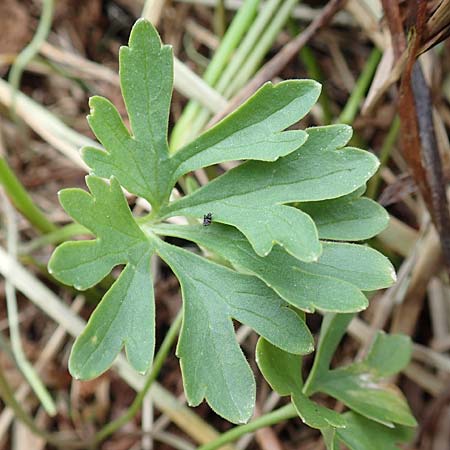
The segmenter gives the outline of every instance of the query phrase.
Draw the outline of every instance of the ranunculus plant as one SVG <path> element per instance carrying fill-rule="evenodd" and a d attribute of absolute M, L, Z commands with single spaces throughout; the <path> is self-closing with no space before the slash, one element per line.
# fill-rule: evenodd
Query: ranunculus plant
<path fill-rule="evenodd" d="M 346 146 L 353 132 L 346 124 L 285 131 L 308 113 L 320 94 L 320 84 L 310 80 L 288 80 L 275 85 L 267 83 L 231 115 L 173 154 L 169 151 L 167 134 L 173 79 L 172 48 L 162 44 L 152 24 L 140 19 L 133 28 L 128 46 L 120 50 L 120 83 L 129 118 L 130 130 L 126 127 L 114 105 L 102 96 L 90 99 L 89 125 L 104 148 L 85 147 L 81 154 L 92 172 L 85 178 L 89 191 L 67 188 L 60 193 L 60 201 L 67 213 L 96 236 L 93 240 L 65 242 L 56 249 L 48 265 L 56 279 L 82 290 L 96 285 L 118 265 L 125 265 L 120 275 L 102 299 L 72 349 L 69 366 L 71 374 L 78 379 L 93 379 L 109 368 L 123 347 L 131 365 L 143 374 L 151 367 L 155 343 L 155 313 L 151 261 L 155 253 L 169 266 L 180 282 L 183 300 L 183 321 L 177 348 L 187 399 L 192 406 L 206 400 L 214 411 L 233 423 L 247 422 L 253 413 L 256 392 L 254 375 L 235 338 L 232 319 L 249 326 L 261 336 L 256 350 L 257 362 L 265 378 L 278 394 L 289 396 L 298 415 L 308 425 L 322 431 L 328 449 L 338 449 L 341 442 L 355 450 L 396 448 L 395 443 L 406 439 L 415 421 L 402 394 L 383 380 L 404 368 L 410 357 L 410 342 L 403 336 L 378 335 L 367 358 L 345 367 L 330 369 L 331 358 L 353 314 L 368 307 L 366 292 L 388 287 L 396 280 L 393 268 L 384 256 L 364 244 L 354 244 L 376 235 L 387 225 L 388 217 L 382 206 L 363 196 L 365 184 L 378 168 L 376 156 L 362 150 Z M 231 160 L 246 161 L 193 192 L 171 202 L 171 193 L 179 179 L 194 170 Z M 314 340 L 305 322 L 305 314 L 317 310 L 325 314 L 312 370 L 304 383 L 302 379 L 302 356 L 314 350 Z M 135 218 L 130 210 L 122 189 L 148 200 L 152 209 L 146 217 Z M 164 241 L 166 235 L 189 240 L 218 257 L 222 264 Z M 315 392 L 325 393 L 345 404 L 350 410 L 342 415 L 311 400 Z M 184 226 L 166 222 L 171 216 L 185 216 L 199 222 Z"/>

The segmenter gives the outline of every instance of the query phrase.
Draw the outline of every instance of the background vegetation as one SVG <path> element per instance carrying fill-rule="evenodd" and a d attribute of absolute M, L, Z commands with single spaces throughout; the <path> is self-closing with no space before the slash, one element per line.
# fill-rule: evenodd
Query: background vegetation
<path fill-rule="evenodd" d="M 412 361 L 396 381 L 405 394 L 420 425 L 410 448 L 446 450 L 450 441 L 450 293 L 447 280 L 450 263 L 450 223 L 446 194 L 449 169 L 450 86 L 448 32 L 450 1 L 405 1 L 351 0 L 346 1 L 238 0 L 4 0 L 0 1 L 0 181 L 3 186 L 0 261 L 1 284 L 0 323 L 0 395 L 15 411 L 3 406 L 0 415 L 0 449 L 53 448 L 62 434 L 75 442 L 97 433 L 109 434 L 108 425 L 127 410 L 143 380 L 121 364 L 92 382 L 78 382 L 68 375 L 67 362 L 72 340 L 111 281 L 81 293 L 58 284 L 46 270 L 56 233 L 69 219 L 58 204 L 57 192 L 64 187 L 83 186 L 86 169 L 77 151 L 93 139 L 85 118 L 90 95 L 99 94 L 110 98 L 126 118 L 117 77 L 118 48 L 126 43 L 132 25 L 140 15 L 155 23 L 165 43 L 173 45 L 176 57 L 174 98 L 171 114 L 171 146 L 175 149 L 221 118 L 266 81 L 293 78 L 315 78 L 324 85 L 320 102 L 301 123 L 301 127 L 339 122 L 351 124 L 355 128 L 354 144 L 375 152 L 383 165 L 368 187 L 369 195 L 387 207 L 391 217 L 390 226 L 370 244 L 390 257 L 398 270 L 398 282 L 391 289 L 373 294 L 369 308 L 350 324 L 349 332 L 334 363 L 344 364 L 365 354 L 377 329 L 408 334 L 414 341 Z M 178 363 L 172 351 L 142 408 L 129 410 L 130 420 L 101 444 L 103 449 L 191 448 L 210 441 L 232 426 L 212 413 L 205 404 L 193 410 L 185 406 Z M 320 449 L 320 433 L 303 426 L 298 418 L 242 436 L 233 448 Z M 164 265 L 155 266 L 158 347 L 176 316 L 181 302 L 177 281 Z M 255 368 L 258 386 L 257 414 L 265 413 L 283 404 Z M 202 185 L 232 164 L 215 169 L 197 170 L 189 183 Z M 244 350 L 253 353 L 257 337 L 243 326 L 237 332 Z M 147 205 L 131 196 L 128 201 L 136 213 L 146 210 Z M 308 322 L 313 332 L 318 331 L 319 315 Z M 15 391 L 17 404 L 8 397 L 8 387 Z M 339 410 L 342 405 L 326 404 Z"/>

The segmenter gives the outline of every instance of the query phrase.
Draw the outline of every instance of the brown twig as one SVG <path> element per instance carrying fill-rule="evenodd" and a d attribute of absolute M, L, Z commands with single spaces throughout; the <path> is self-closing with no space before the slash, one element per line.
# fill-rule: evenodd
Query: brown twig
<path fill-rule="evenodd" d="M 404 142 L 403 152 L 429 210 L 440 237 L 444 259 L 450 268 L 450 216 L 440 155 L 439 154 L 433 121 L 433 114 L 430 90 L 425 80 L 420 63 L 416 58 L 422 37 L 424 33 L 426 22 L 426 2 L 421 0 L 417 12 L 415 34 L 411 42 L 407 65 L 401 83 L 399 109 L 402 125 L 402 133 Z"/>
<path fill-rule="evenodd" d="M 450 35 L 450 0 L 442 0 L 427 22 L 425 33 L 420 52 L 421 54 L 445 39 Z"/>
<path fill-rule="evenodd" d="M 420 135 L 421 144 L 422 164 L 424 164 L 426 180 L 430 191 L 433 219 L 439 234 L 442 248 L 443 255 L 448 267 L 450 267 L 450 217 L 448 199 L 446 193 L 444 176 L 433 121 L 433 114 L 430 90 L 425 80 L 422 69 L 419 62 L 416 62 L 412 72 L 412 92 L 413 90 Z"/>
<path fill-rule="evenodd" d="M 402 74 L 400 88 L 398 108 L 401 124 L 402 151 L 427 206 L 438 234 L 431 229 L 429 233 L 429 243 L 420 259 L 424 264 L 416 264 L 403 303 L 395 310 L 391 328 L 395 332 L 413 333 L 422 308 L 428 282 L 440 265 L 441 250 L 448 265 L 450 266 L 450 217 L 441 160 L 439 155 L 433 121 L 433 114 L 430 90 L 424 78 L 420 62 L 416 61 L 426 31 L 427 9 L 426 1 L 418 0 L 416 10 L 412 11 L 415 15 L 415 24 L 411 41 L 407 44 L 398 2 L 382 0 L 386 18 L 392 37 L 393 52 L 398 61 L 407 54 L 405 67 Z M 411 3 L 410 7 L 416 6 Z"/>
<path fill-rule="evenodd" d="M 228 103 L 226 107 L 212 118 L 208 125 L 209 128 L 235 109 L 255 92 L 260 87 L 266 82 L 270 80 L 278 74 L 289 62 L 309 41 L 317 32 L 321 28 L 328 24 L 332 20 L 334 16 L 344 5 L 347 0 L 331 0 L 322 11 L 306 29 L 282 48 L 277 54 L 260 69 L 247 85 L 243 87 L 237 95 Z"/>
<path fill-rule="evenodd" d="M 425 80 L 420 63 L 416 59 L 427 33 L 427 1 L 417 0 L 417 11 L 410 6 L 410 10 L 415 16 L 415 25 L 413 29 L 413 36 L 407 48 L 405 35 L 398 2 L 383 0 L 383 5 L 389 28 L 391 32 L 394 55 L 398 60 L 405 53 L 406 47 L 408 54 L 406 65 L 401 80 L 398 109 L 401 120 L 401 129 L 403 153 L 426 204 L 440 237 L 443 255 L 448 267 L 450 267 L 450 217 L 441 160 L 439 153 L 434 129 L 432 105 L 430 89 Z"/>

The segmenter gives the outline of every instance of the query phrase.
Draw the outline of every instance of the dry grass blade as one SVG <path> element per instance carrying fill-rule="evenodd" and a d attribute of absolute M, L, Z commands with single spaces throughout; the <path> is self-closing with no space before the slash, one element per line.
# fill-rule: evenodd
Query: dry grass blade
<path fill-rule="evenodd" d="M 321 10 L 318 8 L 314 8 L 305 4 L 300 4 L 294 8 L 291 14 L 292 18 L 301 20 L 303 22 L 311 22 L 321 14 Z M 356 25 L 351 16 L 344 11 L 340 11 L 334 16 L 331 22 L 333 25 L 346 26 L 352 27 Z M 176 3 L 182 3 L 193 4 L 211 7 L 215 7 L 217 4 L 217 0 L 175 0 Z M 243 0 L 224 0 L 224 5 L 227 10 L 237 10 L 242 6 Z M 347 3 L 357 3 L 361 0 L 351 0 Z"/>
<path fill-rule="evenodd" d="M 444 40 L 450 35 L 450 0 L 442 0 L 431 16 L 427 21 L 424 36 L 422 40 L 423 43 L 418 53 L 423 53 Z"/>
<path fill-rule="evenodd" d="M 166 0 L 146 0 L 144 6 L 142 13 L 142 17 L 148 20 L 157 26 L 160 20 L 161 16 Z"/>
<path fill-rule="evenodd" d="M 436 274 L 442 263 L 442 257 L 439 239 L 434 227 L 430 227 L 423 241 L 422 247 L 411 273 L 411 277 L 409 281 L 408 288 L 403 296 L 404 301 L 395 310 L 391 326 L 391 332 L 401 332 L 410 335 L 414 332 L 421 311 L 423 307 L 426 292 L 429 280 Z"/>
<path fill-rule="evenodd" d="M 88 169 L 79 154 L 79 150 L 82 146 L 87 145 L 99 147 L 94 141 L 74 131 L 40 105 L 21 92 L 17 92 L 15 99 L 15 111 L 18 117 L 24 120 L 33 130 L 77 165 L 87 171 Z M 8 108 L 12 108 L 13 89 L 8 83 L 0 78 L 0 102 Z"/>
<path fill-rule="evenodd" d="M 174 88 L 179 92 L 188 98 L 193 99 L 199 102 L 214 113 L 220 111 L 226 104 L 226 100 L 183 63 L 178 58 L 174 58 Z M 44 43 L 40 49 L 40 53 L 44 56 L 52 60 L 69 68 L 73 74 L 86 78 L 97 80 L 101 79 L 109 83 L 119 86 L 120 82 L 118 74 L 109 68 L 86 59 L 78 55 L 66 51 L 48 43 Z"/>
<path fill-rule="evenodd" d="M 358 0 L 348 0 L 344 8 L 353 16 L 355 20 L 367 34 L 374 44 L 380 49 L 385 49 L 388 43 L 387 34 L 379 29 L 379 22 L 380 18 L 375 15 L 373 10 L 369 7 L 368 3 L 379 3 L 377 2 L 369 2 Z"/>
<path fill-rule="evenodd" d="M 174 87 L 181 93 L 188 98 L 197 101 L 214 113 L 216 113 L 224 108 L 227 103 L 225 98 L 207 84 L 183 63 L 175 57 L 174 60 Z"/>

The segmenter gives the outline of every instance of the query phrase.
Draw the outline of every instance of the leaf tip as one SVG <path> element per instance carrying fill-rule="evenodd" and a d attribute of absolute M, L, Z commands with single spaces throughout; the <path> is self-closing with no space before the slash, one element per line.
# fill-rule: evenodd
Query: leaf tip
<path fill-rule="evenodd" d="M 68 370 L 70 374 L 73 378 L 77 380 L 81 380 L 86 379 L 83 375 L 74 361 L 73 354 L 73 348 L 68 363 Z"/>
<path fill-rule="evenodd" d="M 308 346 L 305 348 L 305 352 L 301 354 L 303 354 L 306 355 L 312 353 L 314 350 L 314 342 L 310 342 Z"/>
<path fill-rule="evenodd" d="M 128 49 L 131 50 L 135 47 L 137 48 L 143 45 L 150 43 L 150 45 L 159 45 L 159 47 L 164 47 L 158 32 L 156 28 L 150 21 L 146 19 L 141 17 L 135 23 L 131 31 L 129 39 L 129 45 Z M 121 53 L 123 51 L 129 51 L 120 49 Z"/>
<path fill-rule="evenodd" d="M 351 125 L 345 124 L 339 124 L 342 130 L 341 132 L 344 136 L 345 135 L 347 142 L 352 138 L 353 134 L 353 129 Z"/>
<path fill-rule="evenodd" d="M 100 96 L 96 95 L 91 97 L 90 97 L 88 101 L 88 105 L 90 109 L 90 111 L 87 117 L 88 117 L 88 119 L 94 115 L 96 111 L 96 106 L 97 108 L 104 99 Z"/>
<path fill-rule="evenodd" d="M 315 89 L 320 93 L 322 89 L 322 84 L 319 82 L 315 80 L 309 80 L 311 84 L 311 86 Z"/>
<path fill-rule="evenodd" d="M 397 280 L 397 275 L 395 270 L 392 265 L 389 269 L 389 273 L 393 283 L 395 283 Z"/>

